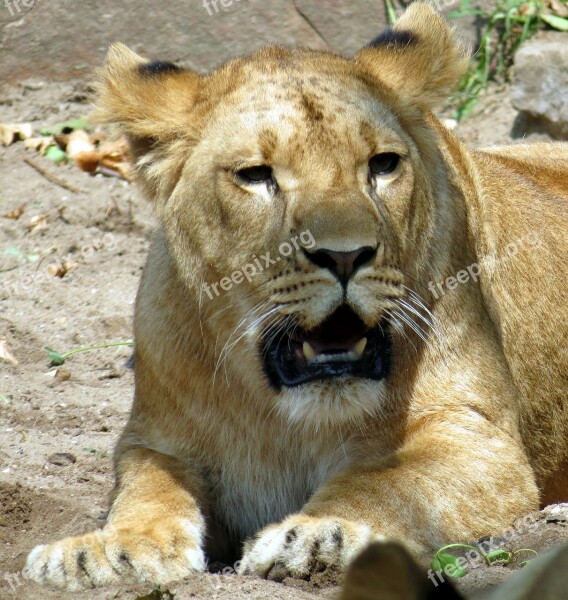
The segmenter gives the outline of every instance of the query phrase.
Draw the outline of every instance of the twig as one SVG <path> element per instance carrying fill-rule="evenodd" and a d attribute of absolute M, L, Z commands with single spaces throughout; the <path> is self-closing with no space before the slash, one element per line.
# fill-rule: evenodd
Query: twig
<path fill-rule="evenodd" d="M 55 175 L 51 173 L 32 159 L 27 157 L 22 158 L 27 164 L 33 168 L 47 179 L 56 184 L 74 193 L 85 193 L 85 190 L 76 187 Z"/>
<path fill-rule="evenodd" d="M 329 43 L 323 35 L 311 20 L 298 6 L 296 0 L 292 0 L 292 4 L 294 8 L 298 14 L 308 25 L 322 41 L 329 49 L 331 47 Z"/>

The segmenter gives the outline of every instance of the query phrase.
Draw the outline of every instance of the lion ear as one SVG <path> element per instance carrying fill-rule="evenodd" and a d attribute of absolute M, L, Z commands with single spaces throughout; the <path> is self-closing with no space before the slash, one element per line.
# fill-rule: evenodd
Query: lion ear
<path fill-rule="evenodd" d="M 134 151 L 143 147 L 145 141 L 154 143 L 173 139 L 189 127 L 189 114 L 195 103 L 201 82 L 201 76 L 190 70 L 181 68 L 169 62 L 153 62 L 143 59 L 123 44 L 114 43 L 109 50 L 103 67 L 99 69 L 96 93 L 94 119 L 99 122 L 117 124 L 130 139 Z"/>
<path fill-rule="evenodd" d="M 419 105 L 425 110 L 431 110 L 446 98 L 465 70 L 467 63 L 465 51 L 457 40 L 454 32 L 439 13 L 428 4 L 421 2 L 414 2 L 407 9 L 393 28 L 389 28 L 355 56 L 354 60 L 374 78 L 400 95 Z"/>

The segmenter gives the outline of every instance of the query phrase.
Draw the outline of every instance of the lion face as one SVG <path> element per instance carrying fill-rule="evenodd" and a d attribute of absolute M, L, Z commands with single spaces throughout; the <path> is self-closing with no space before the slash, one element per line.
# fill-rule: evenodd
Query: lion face
<path fill-rule="evenodd" d="M 408 280 L 416 278 L 427 250 L 436 194 L 430 174 L 438 168 L 425 125 L 425 107 L 395 93 L 396 85 L 381 85 L 375 75 L 378 60 L 386 52 L 380 42 L 351 60 L 320 52 L 272 47 L 230 63 L 205 78 L 160 62 L 157 68 L 120 46 L 109 58 L 101 111 L 122 123 L 132 142 L 143 186 L 155 201 L 175 262 L 217 347 L 217 369 L 220 364 L 244 381 L 268 383 L 276 406 L 294 420 L 312 422 L 352 419 L 380 406 L 383 386 L 393 364 L 393 343 L 409 310 L 418 313 Z M 108 92 L 120 70 L 121 86 L 142 88 L 148 105 L 125 106 L 127 95 Z"/>
<path fill-rule="evenodd" d="M 234 312 L 235 328 L 224 332 L 228 344 L 241 344 L 280 397 L 280 401 L 295 413 L 300 398 L 337 396 L 349 397 L 361 386 L 376 404 L 381 381 L 388 375 L 392 342 L 389 321 L 406 294 L 403 259 L 407 239 L 416 168 L 421 159 L 415 144 L 377 95 L 352 73 L 321 73 L 309 55 L 307 59 L 286 55 L 287 61 L 298 63 L 272 69 L 268 74 L 256 70 L 214 110 L 209 122 L 189 158 L 171 201 L 182 231 L 190 232 L 184 246 L 199 245 L 192 252 L 207 259 L 198 269 L 208 275 L 201 285 L 202 302 Z M 250 370 L 251 366 L 233 346 L 226 360 L 238 357 L 235 366 Z M 211 220 L 211 202 L 216 208 L 217 216 Z M 306 406 L 322 405 L 312 400 Z"/>

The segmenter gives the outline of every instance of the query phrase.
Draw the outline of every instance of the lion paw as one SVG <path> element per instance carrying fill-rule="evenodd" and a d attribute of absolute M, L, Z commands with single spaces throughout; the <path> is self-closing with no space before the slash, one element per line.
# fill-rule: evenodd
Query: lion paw
<path fill-rule="evenodd" d="M 279 581 L 288 576 L 303 578 L 331 567 L 344 571 L 355 554 L 370 541 L 383 538 L 372 533 L 370 528 L 364 524 L 337 518 L 315 518 L 302 515 L 293 515 L 281 523 L 269 526 L 245 544 L 244 555 L 239 567 L 239 574 L 252 574 Z"/>
<path fill-rule="evenodd" d="M 120 583 L 152 583 L 161 584 L 174 581 L 205 569 L 205 558 L 202 548 L 202 528 L 185 519 L 179 519 L 168 525 L 158 521 L 138 528 L 124 528 L 116 529 L 111 526 L 82 536 L 70 537 L 49 545 L 36 546 L 29 554 L 23 576 L 40 584 L 73 591 Z"/>

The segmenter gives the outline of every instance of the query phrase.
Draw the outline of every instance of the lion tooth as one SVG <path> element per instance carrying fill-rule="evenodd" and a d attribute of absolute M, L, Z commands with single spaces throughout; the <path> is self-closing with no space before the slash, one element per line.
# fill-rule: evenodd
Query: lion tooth
<path fill-rule="evenodd" d="M 312 360 L 316 357 L 316 353 L 312 346 L 307 342 L 303 342 L 303 351 L 304 355 L 307 360 Z"/>
<path fill-rule="evenodd" d="M 367 339 L 368 338 L 364 337 L 357 342 L 353 348 L 353 351 L 360 357 L 362 356 L 366 347 L 367 343 Z"/>

